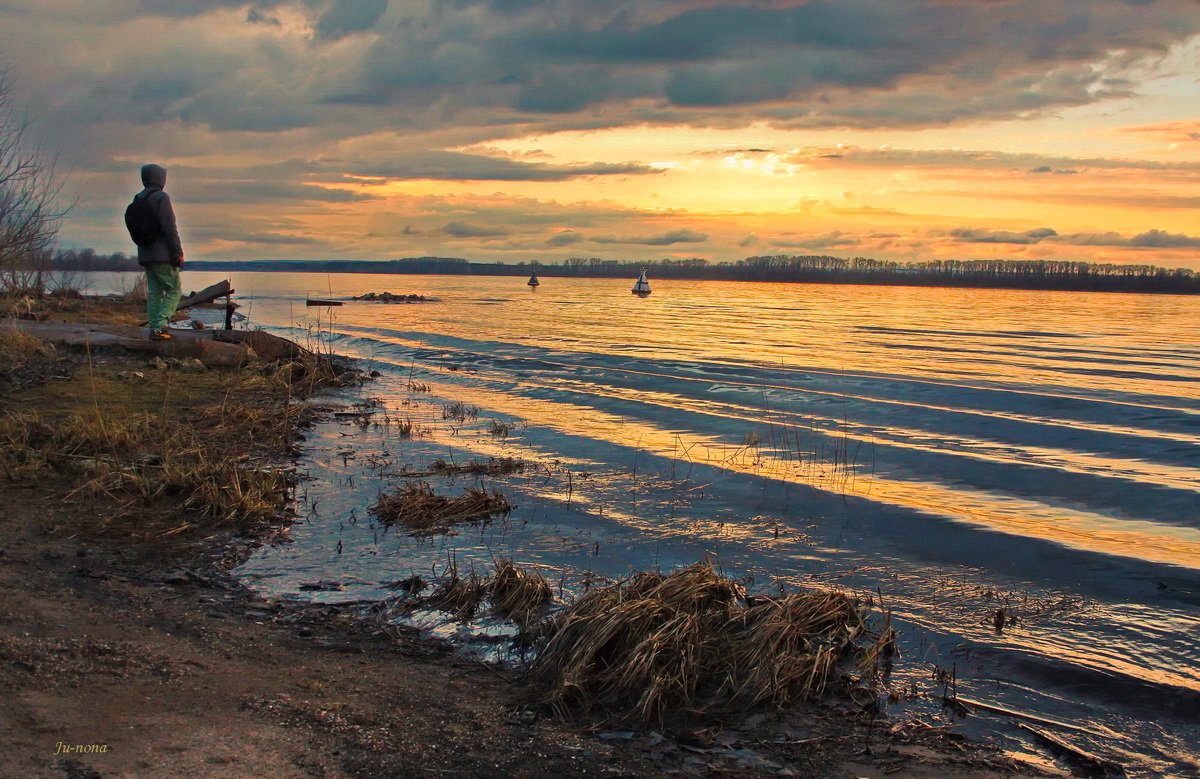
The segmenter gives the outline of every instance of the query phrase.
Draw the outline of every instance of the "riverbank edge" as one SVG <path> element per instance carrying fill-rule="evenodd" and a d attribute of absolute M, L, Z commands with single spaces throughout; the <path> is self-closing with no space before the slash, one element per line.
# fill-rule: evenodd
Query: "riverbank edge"
<path fill-rule="evenodd" d="M 595 728 L 568 728 L 509 705 L 517 681 L 511 675 L 455 655 L 446 646 L 372 619 L 370 608 L 318 606 L 260 599 L 228 573 L 259 545 L 288 527 L 286 521 L 249 533 L 204 534 L 194 546 L 166 551 L 133 547 L 81 531 L 62 533 L 63 514 L 71 514 L 65 484 L 40 484 L 34 489 L 0 479 L 0 499 L 11 509 L 0 527 L 0 547 L 6 562 L 0 583 L 9 605 L 0 617 L 0 680 L 12 693 L 0 711 L 25 775 L 246 775 L 418 775 L 461 771 L 476 775 L 622 772 L 625 776 L 694 773 L 754 776 L 770 773 L 831 776 L 879 775 L 900 770 L 978 776 L 1044 775 L 987 746 L 969 743 L 942 729 L 880 722 L 871 733 L 832 710 L 814 707 L 788 717 L 789 738 L 777 740 L 782 721 L 771 721 L 756 735 L 747 731 L 731 742 L 703 734 L 607 734 Z M 20 390 L 24 397 L 46 391 L 63 369 L 83 370 L 79 352 L 51 354 L 25 372 L 46 378 Z M 146 372 L 145 358 L 111 346 L 88 354 L 91 381 L 101 358 L 108 373 Z M 98 748 L 63 752 L 58 744 Z"/>

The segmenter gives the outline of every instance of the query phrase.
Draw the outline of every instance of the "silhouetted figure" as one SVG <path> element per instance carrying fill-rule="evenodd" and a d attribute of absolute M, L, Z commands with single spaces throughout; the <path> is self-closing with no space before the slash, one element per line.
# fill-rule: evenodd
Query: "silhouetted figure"
<path fill-rule="evenodd" d="M 125 221 L 131 237 L 137 246 L 137 261 L 145 270 L 147 282 L 147 318 L 151 340 L 169 340 L 168 325 L 175 312 L 181 296 L 180 268 L 184 262 L 184 255 L 170 198 L 164 190 L 167 174 L 166 169 L 156 164 L 146 164 L 141 169 L 141 178 L 144 188 L 134 198 L 125 213 Z"/>

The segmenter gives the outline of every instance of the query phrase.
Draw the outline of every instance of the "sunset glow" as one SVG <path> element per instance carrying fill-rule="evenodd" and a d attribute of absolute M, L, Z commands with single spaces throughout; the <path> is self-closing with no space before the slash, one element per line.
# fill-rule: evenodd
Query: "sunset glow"
<path fill-rule="evenodd" d="M 291 2 L 92 0 L 13 0 L 0 5 L 0 34 L 13 102 L 26 108 L 36 134 L 70 174 L 67 189 L 79 201 L 62 234 L 63 245 L 129 251 L 119 215 L 137 185 L 137 167 L 150 160 L 166 165 L 190 259 L 388 258 L 433 255 L 514 262 L 582 256 L 626 260 L 691 257 L 720 261 L 765 254 L 821 254 L 898 259 L 1055 258 L 1200 268 L 1200 36 L 1200 12 L 1189 0 L 1083 0 L 772 2 L 654 0 L 607 4 L 544 0 L 295 0 Z"/>

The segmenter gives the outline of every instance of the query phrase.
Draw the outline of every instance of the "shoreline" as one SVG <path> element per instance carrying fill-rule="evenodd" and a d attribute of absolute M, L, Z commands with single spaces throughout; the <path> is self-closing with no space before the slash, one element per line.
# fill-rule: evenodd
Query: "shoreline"
<path fill-rule="evenodd" d="M 89 506 L 64 478 L 23 483 L 8 474 L 0 480 L 0 496 L 11 509 L 0 530 L 8 606 L 0 623 L 0 676 L 12 693 L 0 711 L 25 775 L 247 775 L 296 775 L 318 769 L 327 775 L 600 773 L 613 766 L 636 776 L 672 772 L 754 776 L 790 769 L 800 775 L 867 775 L 905 769 L 978 776 L 1042 775 L 987 746 L 964 742 L 942 729 L 883 722 L 872 731 L 837 710 L 808 705 L 745 729 L 729 722 L 730 741 L 695 733 L 585 731 L 510 705 L 518 683 L 512 674 L 453 654 L 445 645 L 375 619 L 368 608 L 322 606 L 259 598 L 228 574 L 233 565 L 287 522 L 218 531 L 199 522 L 195 539 L 167 549 L 95 529 L 80 512 L 105 513 L 112 508 L 101 495 Z M 137 396 L 121 391 L 99 396 L 96 387 L 141 388 L 152 369 L 143 358 L 112 350 L 42 356 L 58 362 L 47 378 L 5 393 L 4 411 L 58 402 L 65 397 L 127 409 Z M 228 403 L 230 381 L 267 376 L 262 368 L 228 368 L 173 375 L 184 385 L 212 381 L 188 399 L 196 409 Z M 263 404 L 260 421 L 290 420 L 291 391 Z M 301 424 L 293 419 L 275 454 L 284 463 Z M 104 746 L 110 750 L 53 755 L 55 743 Z M 144 534 L 157 515 L 138 508 L 130 524 Z M 871 754 L 861 754 L 868 738 L 876 739 Z"/>

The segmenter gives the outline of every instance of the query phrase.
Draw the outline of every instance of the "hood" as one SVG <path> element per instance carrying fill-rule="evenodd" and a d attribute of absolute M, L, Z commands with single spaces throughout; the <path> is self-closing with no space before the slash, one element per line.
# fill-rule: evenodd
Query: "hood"
<path fill-rule="evenodd" d="M 161 166 L 154 164 L 146 164 L 141 169 L 141 180 L 144 186 L 148 187 L 153 186 L 164 188 L 167 176 L 167 170 Z"/>

